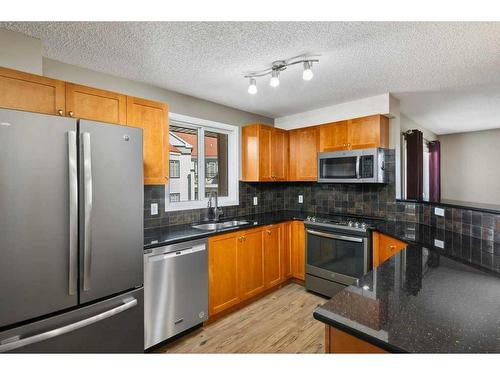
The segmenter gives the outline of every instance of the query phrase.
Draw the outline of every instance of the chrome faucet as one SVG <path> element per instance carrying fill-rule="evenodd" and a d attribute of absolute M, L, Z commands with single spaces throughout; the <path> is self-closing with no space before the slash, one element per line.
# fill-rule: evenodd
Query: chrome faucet
<path fill-rule="evenodd" d="M 209 196 L 208 205 L 209 212 L 208 213 L 208 217 L 209 219 L 213 219 L 214 221 L 218 221 L 221 216 L 223 216 L 223 212 L 221 208 L 219 207 L 218 206 L 218 193 L 214 191 L 212 191 Z M 212 198 L 215 197 L 214 206 L 212 206 Z"/>

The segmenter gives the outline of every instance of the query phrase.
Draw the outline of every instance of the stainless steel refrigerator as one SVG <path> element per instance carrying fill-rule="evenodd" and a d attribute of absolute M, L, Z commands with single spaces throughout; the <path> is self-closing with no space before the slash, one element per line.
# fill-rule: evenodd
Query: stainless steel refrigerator
<path fill-rule="evenodd" d="M 124 126 L 10 110 L 0 109 L 0 352 L 69 352 L 78 353 L 119 352 L 126 353 L 143 351 L 143 186 L 142 130 Z"/>

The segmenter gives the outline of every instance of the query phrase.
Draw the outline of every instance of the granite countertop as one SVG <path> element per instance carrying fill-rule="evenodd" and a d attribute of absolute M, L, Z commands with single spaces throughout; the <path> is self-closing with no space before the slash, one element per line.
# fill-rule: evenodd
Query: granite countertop
<path fill-rule="evenodd" d="M 278 211 L 276 212 L 252 215 L 248 216 L 231 218 L 221 218 L 220 222 L 232 220 L 236 220 L 247 221 L 249 224 L 216 231 L 209 231 L 192 228 L 193 224 L 170 226 L 148 229 L 144 230 L 144 249 L 150 249 L 155 247 L 162 246 L 195 239 L 208 237 L 214 235 L 260 226 L 274 224 L 291 220 L 302 220 L 314 214 L 301 211 Z"/>
<path fill-rule="evenodd" d="M 360 279 L 359 286 L 349 286 L 314 311 L 314 316 L 319 320 L 391 352 L 434 353 L 500 353 L 500 244 L 481 240 L 414 223 L 394 222 L 387 221 L 376 225 L 376 230 L 407 242 L 409 246 Z"/>

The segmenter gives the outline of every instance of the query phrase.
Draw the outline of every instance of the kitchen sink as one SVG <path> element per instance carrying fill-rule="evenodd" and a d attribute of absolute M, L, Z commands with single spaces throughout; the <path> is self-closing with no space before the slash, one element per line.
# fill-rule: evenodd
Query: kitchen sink
<path fill-rule="evenodd" d="M 193 228 L 203 230 L 218 230 L 227 229 L 239 226 L 248 224 L 248 222 L 246 221 L 240 221 L 234 220 L 236 221 L 230 221 L 214 223 L 207 223 L 195 225 L 192 226 Z"/>

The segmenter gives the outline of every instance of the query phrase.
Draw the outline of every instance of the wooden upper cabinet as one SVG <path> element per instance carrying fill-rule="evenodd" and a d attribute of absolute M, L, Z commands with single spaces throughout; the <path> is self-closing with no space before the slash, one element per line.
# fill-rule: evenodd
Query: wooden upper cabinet
<path fill-rule="evenodd" d="M 380 115 L 375 115 L 366 117 L 354 119 L 348 121 L 348 141 L 350 149 L 357 149 L 381 147 L 385 148 L 389 146 L 389 120 L 387 117 Z"/>
<path fill-rule="evenodd" d="M 65 111 L 65 82 L 44 77 L 0 67 L 0 107 L 41 113 L 55 115 L 64 115 Z"/>
<path fill-rule="evenodd" d="M 127 107 L 126 111 L 127 125 L 142 128 L 143 132 L 144 174 L 144 184 L 165 184 L 168 178 L 169 163 L 168 156 L 168 109 L 166 104 L 132 97 L 127 97 Z"/>
<path fill-rule="evenodd" d="M 389 236 L 383 234 L 378 232 L 373 232 L 373 239 L 372 243 L 373 253 L 373 267 L 377 267 L 391 257 L 400 251 L 406 248 L 407 244 L 404 242 Z"/>
<path fill-rule="evenodd" d="M 348 138 L 348 121 L 333 122 L 335 123 L 325 124 L 320 126 L 320 152 L 330 152 L 343 150 L 347 150 Z"/>
<path fill-rule="evenodd" d="M 282 249 L 282 225 L 271 225 L 264 228 L 263 234 L 264 242 L 264 262 L 265 284 L 266 288 L 279 284 L 283 279 L 282 258 L 283 254 Z"/>
<path fill-rule="evenodd" d="M 243 127 L 242 134 L 242 181 L 285 181 L 287 178 L 288 164 L 288 135 L 286 131 L 261 124 L 254 124 Z"/>
<path fill-rule="evenodd" d="M 259 294 L 265 289 L 264 273 L 263 235 L 262 228 L 257 228 L 257 229 L 244 232 L 242 237 L 237 240 L 239 241 L 237 259 L 238 264 L 237 267 L 239 280 L 240 292 L 241 301 Z"/>
<path fill-rule="evenodd" d="M 320 125 L 320 152 L 327 152 L 357 149 L 382 147 L 385 148 L 389 147 L 389 119 L 381 115 L 374 115 L 365 117 L 336 122 L 327 124 Z"/>
<path fill-rule="evenodd" d="M 208 259 L 209 291 L 209 315 L 216 314 L 226 309 L 239 303 L 240 299 L 238 268 L 238 253 L 238 243 L 240 236 L 238 231 L 230 234 L 214 236 L 209 238 Z"/>
<path fill-rule="evenodd" d="M 126 107 L 127 103 L 126 96 L 121 94 L 71 83 L 66 83 L 66 116 L 91 120 L 125 125 L 127 122 L 127 111 Z"/>
<path fill-rule="evenodd" d="M 317 154 L 319 150 L 319 127 L 315 127 L 311 127 L 296 129 L 289 131 L 289 181 L 317 181 Z"/>

